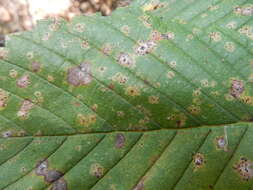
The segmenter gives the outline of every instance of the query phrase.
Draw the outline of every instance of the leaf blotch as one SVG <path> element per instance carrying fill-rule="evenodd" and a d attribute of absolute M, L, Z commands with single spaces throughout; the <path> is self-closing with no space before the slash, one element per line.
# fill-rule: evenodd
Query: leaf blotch
<path fill-rule="evenodd" d="M 116 148 L 122 148 L 124 146 L 125 142 L 125 136 L 124 135 L 120 133 L 121 134 L 117 134 L 116 136 L 115 145 Z"/>
<path fill-rule="evenodd" d="M 72 85 L 77 87 L 80 86 L 86 85 L 90 83 L 91 83 L 92 79 L 91 72 L 91 68 L 90 63 L 86 62 L 84 62 L 78 66 L 73 67 L 68 70 L 67 78 L 67 82 Z"/>
<path fill-rule="evenodd" d="M 234 170 L 239 174 L 242 179 L 247 181 L 252 178 L 253 178 L 253 162 L 249 160 L 246 158 L 242 157 L 233 167 Z"/>

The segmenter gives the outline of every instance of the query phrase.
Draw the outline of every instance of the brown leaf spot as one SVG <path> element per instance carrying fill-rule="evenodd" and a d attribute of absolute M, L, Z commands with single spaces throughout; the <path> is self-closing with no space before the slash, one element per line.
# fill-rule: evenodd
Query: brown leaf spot
<path fill-rule="evenodd" d="M 247 181 L 252 178 L 253 178 L 253 162 L 249 160 L 246 158 L 242 157 L 235 165 L 234 163 L 233 169 L 239 174 L 242 179 Z"/>
<path fill-rule="evenodd" d="M 0 90 L 0 111 L 3 109 L 7 106 L 7 102 L 9 97 L 9 94 L 5 91 L 1 89 Z"/>
<path fill-rule="evenodd" d="M 24 75 L 18 79 L 17 80 L 16 85 L 20 88 L 26 88 L 31 84 L 30 77 L 30 76 L 26 74 Z"/>
<path fill-rule="evenodd" d="M 38 62 L 32 62 L 31 64 L 31 68 L 32 72 L 39 72 L 41 68 L 41 64 Z"/>
<path fill-rule="evenodd" d="M 35 103 L 33 103 L 29 100 L 24 100 L 22 103 L 20 110 L 17 112 L 17 116 L 23 119 L 27 119 L 28 115 L 29 115 L 29 111 L 33 108 L 34 104 Z"/>
<path fill-rule="evenodd" d="M 230 91 L 230 95 L 231 95 L 236 98 L 239 98 L 240 96 L 244 91 L 244 85 L 243 81 L 239 80 L 232 80 Z"/>
<path fill-rule="evenodd" d="M 115 147 L 118 148 L 122 148 L 124 146 L 125 142 L 125 136 L 124 135 L 120 133 L 121 134 L 117 134 L 116 136 Z"/>
<path fill-rule="evenodd" d="M 135 86 L 130 86 L 126 88 L 126 94 L 132 96 L 139 96 L 140 95 L 140 91 L 139 88 L 138 88 Z"/>
<path fill-rule="evenodd" d="M 84 62 L 78 66 L 73 67 L 68 70 L 67 79 L 68 83 L 72 85 L 77 87 L 80 86 L 89 84 L 92 80 L 91 72 L 91 68 L 90 63 L 86 62 Z"/>
<path fill-rule="evenodd" d="M 90 168 L 90 173 L 93 177 L 94 176 L 98 178 L 101 178 L 102 177 L 104 173 L 104 169 L 100 164 L 96 163 L 94 164 L 92 164 Z"/>

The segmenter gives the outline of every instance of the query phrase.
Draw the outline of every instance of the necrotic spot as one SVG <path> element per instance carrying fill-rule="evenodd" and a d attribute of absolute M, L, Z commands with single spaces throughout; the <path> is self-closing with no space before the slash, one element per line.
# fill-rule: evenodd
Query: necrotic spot
<path fill-rule="evenodd" d="M 91 71 L 90 63 L 86 62 L 84 62 L 78 66 L 70 68 L 68 71 L 68 74 L 67 79 L 68 83 L 74 86 L 80 86 L 89 84 L 92 80 Z"/>
<path fill-rule="evenodd" d="M 115 147 L 118 148 L 122 148 L 124 146 L 125 142 L 125 138 L 123 134 L 117 134 L 116 136 L 116 140 Z"/>
<path fill-rule="evenodd" d="M 239 80 L 232 80 L 231 88 L 230 89 L 230 93 L 233 97 L 238 98 L 239 98 L 242 93 L 243 93 L 244 89 L 244 85 L 243 81 Z"/>

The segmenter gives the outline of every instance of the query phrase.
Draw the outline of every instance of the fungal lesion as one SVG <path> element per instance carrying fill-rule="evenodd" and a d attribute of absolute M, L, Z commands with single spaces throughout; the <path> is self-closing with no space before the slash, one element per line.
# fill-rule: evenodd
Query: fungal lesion
<path fill-rule="evenodd" d="M 67 82 L 71 85 L 77 87 L 87 85 L 92 82 L 91 67 L 90 63 L 88 62 L 84 62 L 79 65 L 68 69 L 67 78 Z"/>
<path fill-rule="evenodd" d="M 238 162 L 233 165 L 233 168 L 236 173 L 242 178 L 240 179 L 247 181 L 253 178 L 253 162 L 250 160 L 244 157 L 241 157 Z"/>

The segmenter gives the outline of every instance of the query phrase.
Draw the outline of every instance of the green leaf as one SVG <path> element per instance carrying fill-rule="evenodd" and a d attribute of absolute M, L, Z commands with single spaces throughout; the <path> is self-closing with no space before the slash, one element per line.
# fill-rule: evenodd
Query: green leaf
<path fill-rule="evenodd" d="M 202 1 L 198 0 L 186 1 L 159 1 L 142 0 L 134 2 L 129 8 L 120 8 L 107 18 L 99 15 L 75 17 L 70 23 L 62 20 L 42 20 L 33 31 L 10 35 L 5 48 L 0 49 L 0 181 L 0 190 L 63 190 L 108 189 L 113 190 L 184 189 L 248 189 L 253 187 L 252 121 L 253 117 L 253 47 L 252 36 L 253 12 L 252 3 L 246 0 Z"/>

